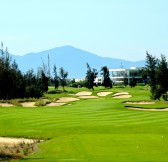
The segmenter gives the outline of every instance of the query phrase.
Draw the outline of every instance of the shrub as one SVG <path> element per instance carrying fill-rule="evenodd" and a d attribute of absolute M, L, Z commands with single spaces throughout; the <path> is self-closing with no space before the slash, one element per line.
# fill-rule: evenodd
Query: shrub
<path fill-rule="evenodd" d="M 42 100 L 38 101 L 35 103 L 35 106 L 40 107 L 41 106 L 45 106 L 46 104 L 46 102 Z"/>

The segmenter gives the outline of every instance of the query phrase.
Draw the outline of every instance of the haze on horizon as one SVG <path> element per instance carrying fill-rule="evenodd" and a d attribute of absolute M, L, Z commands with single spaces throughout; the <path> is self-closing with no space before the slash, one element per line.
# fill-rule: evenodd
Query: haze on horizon
<path fill-rule="evenodd" d="M 3 41 L 5 46 L 9 47 L 9 52 L 16 55 L 22 55 L 31 52 L 38 52 L 52 48 L 66 45 L 70 45 L 96 54 L 105 57 L 118 58 L 133 61 L 140 60 L 144 60 L 146 56 L 146 51 L 159 57 L 161 53 L 168 56 L 168 23 L 167 19 L 168 11 L 168 1 L 166 0 L 121 0 L 115 1 L 117 0 L 29 0 L 25 1 L 21 0 L 6 0 L 4 1 L 0 0 L 1 7 L 0 14 L 1 14 L 0 41 Z"/>

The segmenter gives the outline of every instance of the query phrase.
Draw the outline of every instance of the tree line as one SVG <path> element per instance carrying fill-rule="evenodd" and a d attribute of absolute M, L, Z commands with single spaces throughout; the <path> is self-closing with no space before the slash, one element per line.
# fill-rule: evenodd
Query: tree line
<path fill-rule="evenodd" d="M 24 98 L 33 97 L 37 97 L 37 98 L 41 97 L 44 93 L 48 91 L 48 85 L 53 84 L 57 90 L 58 86 L 62 86 L 65 92 L 65 87 L 68 83 L 68 73 L 62 66 L 59 70 L 59 76 L 57 73 L 57 69 L 55 64 L 53 70 L 54 75 L 52 78 L 49 76 L 47 74 L 44 63 L 43 64 L 43 68 L 39 68 L 36 74 L 31 68 L 24 75 L 19 69 L 17 63 L 10 58 L 7 47 L 4 51 L 4 46 L 1 42 L 0 57 L 0 99 Z M 142 79 L 150 86 L 151 96 L 152 99 L 160 99 L 161 95 L 166 100 L 168 99 L 167 95 L 168 87 L 168 64 L 165 56 L 161 54 L 161 58 L 159 59 L 146 52 L 146 64 L 145 68 L 141 71 Z M 90 67 L 88 63 L 86 64 L 87 70 L 85 80 L 80 84 L 86 88 L 94 90 L 94 86 L 96 86 L 95 82 L 95 78 L 97 78 L 98 72 L 96 69 Z M 106 88 L 112 88 L 113 84 L 110 78 L 109 70 L 107 66 L 103 66 L 100 71 L 102 76 L 102 85 Z M 132 79 L 129 85 L 132 87 L 136 85 L 136 81 Z M 75 80 L 72 80 L 69 84 L 77 86 L 80 83 L 75 83 Z"/>
<path fill-rule="evenodd" d="M 38 98 L 44 95 L 42 94 L 48 91 L 49 80 L 50 82 L 50 80 L 55 83 L 55 88 L 57 88 L 59 84 L 64 87 L 66 84 L 66 79 L 68 75 L 68 72 L 65 72 L 63 68 L 60 68 L 60 76 L 57 76 L 56 70 L 56 66 L 54 66 L 54 77 L 52 80 L 47 74 L 43 64 L 43 68 L 39 68 L 36 74 L 32 69 L 29 70 L 24 74 L 20 71 L 16 62 L 12 60 L 10 56 L 9 55 L 7 48 L 4 51 L 4 47 L 3 43 L 1 43 L 0 56 L 0 99 L 5 99 L 22 98 L 26 98 L 33 97 Z"/>

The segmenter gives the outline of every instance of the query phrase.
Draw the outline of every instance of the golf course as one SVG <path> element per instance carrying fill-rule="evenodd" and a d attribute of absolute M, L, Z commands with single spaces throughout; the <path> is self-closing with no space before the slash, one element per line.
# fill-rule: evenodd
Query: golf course
<path fill-rule="evenodd" d="M 45 94 L 43 98 L 45 98 L 54 102 L 64 102 L 59 98 L 77 98 L 63 104 L 48 106 L 29 107 L 19 106 L 9 106 L 11 107 L 0 106 L 0 137 L 24 138 L 33 139 L 39 139 L 43 141 L 38 144 L 36 150 L 21 159 L 17 159 L 12 161 L 43 162 L 92 162 L 118 162 L 122 161 L 127 162 L 153 162 L 168 161 L 168 112 L 166 108 L 168 108 L 168 102 L 166 101 L 151 100 L 149 87 L 145 86 L 137 86 L 132 88 L 128 87 L 114 87 L 111 89 L 106 89 L 102 87 L 96 87 L 94 91 L 91 91 L 85 88 L 74 88 L 66 87 L 67 93 L 51 94 Z M 81 96 L 80 92 L 85 92 L 85 96 Z M 49 87 L 49 92 L 55 88 L 53 87 Z"/>

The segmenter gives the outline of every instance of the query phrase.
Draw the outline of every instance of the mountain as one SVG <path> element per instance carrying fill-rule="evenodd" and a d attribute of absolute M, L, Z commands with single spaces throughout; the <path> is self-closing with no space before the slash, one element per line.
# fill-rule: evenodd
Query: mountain
<path fill-rule="evenodd" d="M 77 48 L 70 46 L 62 46 L 64 47 L 60 47 L 36 53 L 29 53 L 22 56 L 11 55 L 13 59 L 15 59 L 19 67 L 19 68 L 22 72 L 26 72 L 27 70 L 33 68 L 35 72 L 38 68 L 43 66 L 43 61 L 47 66 L 48 64 L 48 54 L 50 58 L 50 67 L 51 75 L 53 72 L 53 68 L 54 64 L 56 65 L 57 69 L 57 73 L 59 73 L 59 68 L 62 67 L 67 71 L 68 71 L 68 78 L 84 78 L 87 70 L 86 63 L 88 63 L 91 67 L 97 69 L 99 72 L 102 66 L 106 66 L 111 69 L 112 68 L 121 68 L 121 64 L 124 68 L 137 67 L 142 67 L 145 65 L 145 61 L 135 61 L 137 62 L 123 60 L 121 59 L 113 59 L 113 58 L 97 56 L 97 55 Z"/>

